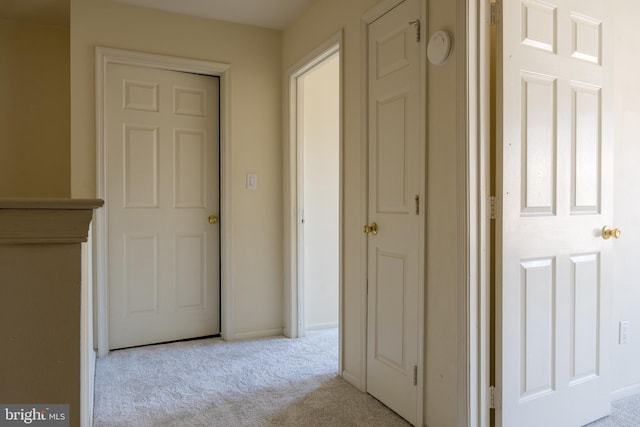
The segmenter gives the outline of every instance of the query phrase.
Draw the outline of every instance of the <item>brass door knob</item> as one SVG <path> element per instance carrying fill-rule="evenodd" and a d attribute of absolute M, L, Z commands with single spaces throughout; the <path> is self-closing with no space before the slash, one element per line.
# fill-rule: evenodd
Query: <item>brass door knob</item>
<path fill-rule="evenodd" d="M 602 238 L 606 240 L 612 238 L 618 239 L 621 235 L 621 230 L 616 228 L 613 229 L 609 229 L 607 225 L 602 228 Z"/>
<path fill-rule="evenodd" d="M 209 223 L 212 224 L 216 224 L 218 222 L 218 218 L 214 215 L 210 215 L 208 218 Z"/>
<path fill-rule="evenodd" d="M 370 225 L 365 225 L 363 228 L 363 232 L 366 234 L 377 235 L 377 225 L 375 222 Z"/>

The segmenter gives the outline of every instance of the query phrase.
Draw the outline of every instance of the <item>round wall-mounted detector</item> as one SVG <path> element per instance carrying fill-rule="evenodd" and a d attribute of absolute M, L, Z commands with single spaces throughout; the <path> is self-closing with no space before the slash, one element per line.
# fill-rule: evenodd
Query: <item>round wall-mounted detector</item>
<path fill-rule="evenodd" d="M 451 49 L 451 37 L 447 31 L 436 31 L 430 38 L 428 43 L 427 54 L 429 61 L 434 65 L 441 65 L 445 63 L 449 56 Z"/>

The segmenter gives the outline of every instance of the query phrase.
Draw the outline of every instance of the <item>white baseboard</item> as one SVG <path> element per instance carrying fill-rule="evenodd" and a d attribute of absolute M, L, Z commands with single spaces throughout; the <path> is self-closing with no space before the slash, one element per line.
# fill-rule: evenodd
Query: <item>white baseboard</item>
<path fill-rule="evenodd" d="M 308 331 L 325 329 L 336 328 L 338 327 L 338 322 L 337 321 L 333 322 L 321 323 L 309 325 L 305 325 L 305 330 Z"/>
<path fill-rule="evenodd" d="M 255 331 L 251 331 L 241 332 L 233 334 L 233 338 L 230 341 L 251 339 L 283 335 L 283 328 L 274 328 L 276 329 L 271 329 Z"/>
<path fill-rule="evenodd" d="M 629 386 L 628 386 L 615 390 L 611 392 L 611 400 L 614 401 L 635 395 L 640 393 L 640 384 L 634 384 Z"/>

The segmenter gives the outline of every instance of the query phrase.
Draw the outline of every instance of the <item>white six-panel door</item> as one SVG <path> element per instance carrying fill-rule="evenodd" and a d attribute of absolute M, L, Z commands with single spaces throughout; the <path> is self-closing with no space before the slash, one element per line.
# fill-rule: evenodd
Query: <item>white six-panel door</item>
<path fill-rule="evenodd" d="M 419 295 L 421 259 L 425 253 L 421 250 L 424 213 L 419 207 L 422 194 L 423 149 L 420 140 L 420 43 L 417 39 L 417 27 L 409 23 L 420 18 L 420 4 L 418 0 L 406 0 L 368 25 L 368 173 L 368 225 L 377 224 L 377 234 L 369 233 L 367 250 L 368 276 L 367 391 L 413 424 L 418 420 L 417 384 Z"/>
<path fill-rule="evenodd" d="M 219 297 L 219 226 L 209 222 L 209 215 L 217 216 L 219 207 L 219 146 L 218 123 L 219 82 L 217 78 L 171 71 L 125 65 L 109 64 L 107 72 L 106 103 L 107 189 L 109 341 L 110 349 L 216 334 L 220 332 Z"/>
<path fill-rule="evenodd" d="M 580 426 L 609 413 L 610 395 L 606 349 L 608 345 L 608 305 L 610 264 L 609 251 L 615 241 L 602 239 L 602 226 L 612 226 L 612 141 L 611 22 L 608 18 L 608 3 L 600 0 L 504 0 L 498 26 L 498 198 L 502 208 L 497 221 L 497 381 L 502 396 L 497 415 L 498 424 L 507 427 Z"/>

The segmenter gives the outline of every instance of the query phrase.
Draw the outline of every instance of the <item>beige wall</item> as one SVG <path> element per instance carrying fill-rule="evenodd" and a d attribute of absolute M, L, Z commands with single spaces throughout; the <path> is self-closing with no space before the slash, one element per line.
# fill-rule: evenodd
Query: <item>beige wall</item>
<path fill-rule="evenodd" d="M 234 225 L 235 325 L 238 333 L 282 328 L 282 247 L 281 72 L 339 30 L 344 28 L 344 213 L 344 253 L 345 357 L 343 369 L 356 379 L 361 379 L 360 288 L 361 191 L 365 188 L 360 176 L 360 17 L 377 0 L 317 0 L 305 14 L 284 33 L 130 7 L 101 0 L 72 0 L 71 47 L 71 143 L 69 147 L 69 102 L 68 35 L 67 29 L 0 20 L 0 80 L 4 81 L 0 103 L 0 196 L 67 196 L 86 197 L 95 196 L 95 150 L 94 47 L 98 45 L 232 63 L 232 165 Z M 456 424 L 457 373 L 457 305 L 455 227 L 456 206 L 455 93 L 456 62 L 454 56 L 445 67 L 428 67 L 428 233 L 425 401 L 426 424 L 447 426 Z M 640 171 L 634 161 L 640 154 L 636 139 L 640 132 L 640 90 L 635 73 L 640 48 L 633 18 L 640 13 L 640 6 L 630 0 L 616 0 L 616 154 L 615 225 L 623 230 L 623 238 L 616 243 L 612 329 L 615 333 L 618 320 L 631 320 L 631 344 L 613 346 L 613 391 L 640 391 L 640 369 L 635 358 L 640 351 L 640 315 L 637 309 L 640 293 L 633 266 L 639 255 L 640 227 L 635 220 L 637 184 L 640 180 Z M 455 1 L 430 0 L 427 34 L 443 28 L 455 34 Z M 244 173 L 249 171 L 259 173 L 259 192 L 244 191 Z"/>
<path fill-rule="evenodd" d="M 339 263 L 339 127 L 339 55 L 335 54 L 332 58 L 298 78 L 300 104 L 303 157 L 302 179 L 303 183 L 304 235 L 304 302 L 305 326 L 307 330 L 338 325 Z"/>
<path fill-rule="evenodd" d="M 637 18 L 640 14 L 640 4 L 634 0 L 617 0 L 614 4 L 616 14 L 614 64 L 615 115 L 614 176 L 614 226 L 622 229 L 622 238 L 614 242 L 613 311 L 611 328 L 612 340 L 612 364 L 613 370 L 612 387 L 615 397 L 623 397 L 628 394 L 640 392 L 640 365 L 637 360 L 640 353 L 640 278 L 635 268 L 640 258 L 640 224 L 637 218 L 640 207 L 639 191 L 640 185 L 640 169 L 637 164 L 640 157 L 640 82 L 638 78 L 638 67 L 640 63 L 640 38 L 638 34 Z M 622 345 L 618 344 L 618 323 L 621 319 L 631 321 L 630 343 Z"/>
<path fill-rule="evenodd" d="M 0 139 L 0 197 L 68 197 L 70 190 L 70 163 L 69 140 L 70 131 L 69 70 L 69 28 L 9 20 L 0 18 Z"/>
<path fill-rule="evenodd" d="M 103 0 L 71 0 L 71 189 L 73 197 L 93 197 L 95 193 L 95 82 L 94 76 L 95 46 L 102 46 L 206 60 L 231 64 L 231 198 L 233 225 L 231 239 L 233 263 L 230 267 L 233 275 L 233 334 L 237 337 L 281 332 L 283 322 L 282 255 L 281 59 L 281 32 L 139 8 Z M 245 175 L 248 171 L 258 174 L 258 191 L 245 190 Z"/>
<path fill-rule="evenodd" d="M 466 373 L 460 369 L 458 357 L 464 357 L 459 346 L 464 337 L 460 336 L 459 320 L 460 310 L 466 310 L 459 302 L 459 258 L 457 245 L 459 241 L 458 218 L 466 215 L 462 207 L 458 205 L 458 178 L 465 175 L 466 171 L 458 171 L 459 155 L 456 130 L 463 127 L 457 124 L 457 91 L 462 90 L 457 81 L 457 46 L 460 37 L 456 30 L 457 2 L 450 0 L 429 0 L 427 36 L 438 30 L 448 31 L 453 37 L 453 49 L 447 63 L 441 67 L 429 65 L 428 69 L 427 104 L 427 236 L 426 329 L 425 423 L 430 426 L 453 426 L 466 424 L 465 420 L 458 419 L 460 409 L 458 405 L 459 382 Z"/>
<path fill-rule="evenodd" d="M 456 189 L 456 58 L 454 53 L 445 67 L 428 67 L 428 128 L 427 201 L 428 211 L 427 254 L 425 392 L 425 423 L 434 426 L 457 426 L 458 372 L 458 326 L 456 221 L 451 219 L 458 215 Z M 344 33 L 343 55 L 344 137 L 344 237 L 343 258 L 344 350 L 343 373 L 358 386 L 362 380 L 361 347 L 364 338 L 361 333 L 361 250 L 362 228 L 361 193 L 367 189 L 362 181 L 361 160 L 361 47 L 360 28 L 362 15 L 378 1 L 374 0 L 343 1 L 339 0 L 316 0 L 301 18 L 283 33 L 283 69 L 290 67 L 324 41 L 343 28 Z M 432 0 L 427 3 L 429 20 L 425 35 L 437 30 L 448 30 L 455 35 L 456 3 L 448 0 Z"/>
<path fill-rule="evenodd" d="M 4 344 L 0 357 L 0 373 L 2 377 L 0 384 L 0 401 L 14 404 L 41 403 L 70 404 L 71 426 L 79 426 L 80 399 L 80 244 L 24 244 L 12 245 L 4 243 L 0 245 L 0 268 L 3 285 L 0 291 L 0 319 L 3 325 L 13 325 L 0 327 L 0 338 Z M 20 304 L 16 301 L 29 301 L 29 304 Z"/>

